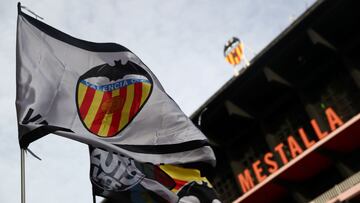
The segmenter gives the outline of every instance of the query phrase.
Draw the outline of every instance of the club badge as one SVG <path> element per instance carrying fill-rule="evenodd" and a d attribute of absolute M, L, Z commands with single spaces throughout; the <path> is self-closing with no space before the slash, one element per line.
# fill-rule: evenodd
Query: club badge
<path fill-rule="evenodd" d="M 79 117 L 82 121 L 83 125 L 92 133 L 101 137 L 113 137 L 120 133 L 134 118 L 145 104 L 152 92 L 152 85 L 153 83 L 150 75 L 142 68 L 129 60 L 124 66 L 120 61 L 115 61 L 115 65 L 104 64 L 94 67 L 80 77 L 77 83 L 77 87 L 76 100 Z"/>

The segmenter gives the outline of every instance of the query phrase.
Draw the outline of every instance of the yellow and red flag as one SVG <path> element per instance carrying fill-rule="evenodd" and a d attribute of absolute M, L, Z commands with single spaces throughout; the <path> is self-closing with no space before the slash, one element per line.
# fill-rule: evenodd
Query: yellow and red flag
<path fill-rule="evenodd" d="M 201 176 L 200 170 L 196 169 L 189 168 L 185 168 L 180 166 L 172 165 L 160 165 L 160 168 L 168 174 L 175 182 L 175 186 L 172 190 L 173 192 L 177 192 L 185 185 L 193 181 L 195 181 L 202 182 L 202 181 L 207 183 L 209 187 L 212 187 L 210 183 L 207 179 L 206 177 Z"/>
<path fill-rule="evenodd" d="M 234 66 L 240 63 L 244 57 L 244 47 L 243 43 L 238 39 L 239 38 L 233 37 L 227 43 L 224 48 L 224 55 L 227 62 Z"/>

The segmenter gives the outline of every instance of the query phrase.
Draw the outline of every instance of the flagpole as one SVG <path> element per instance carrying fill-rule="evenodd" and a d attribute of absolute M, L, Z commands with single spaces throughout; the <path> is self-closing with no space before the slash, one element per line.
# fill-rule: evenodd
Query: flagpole
<path fill-rule="evenodd" d="M 96 203 L 96 197 L 95 192 L 93 186 L 92 189 L 92 197 L 93 203 Z"/>
<path fill-rule="evenodd" d="M 250 65 L 250 63 L 246 57 L 245 53 L 244 55 L 245 67 L 251 66 Z"/>
<path fill-rule="evenodd" d="M 23 149 L 21 149 L 21 203 L 25 203 L 25 150 Z"/>
<path fill-rule="evenodd" d="M 235 77 L 239 76 L 239 71 L 235 68 L 237 68 L 237 65 L 233 65 L 234 75 Z"/>

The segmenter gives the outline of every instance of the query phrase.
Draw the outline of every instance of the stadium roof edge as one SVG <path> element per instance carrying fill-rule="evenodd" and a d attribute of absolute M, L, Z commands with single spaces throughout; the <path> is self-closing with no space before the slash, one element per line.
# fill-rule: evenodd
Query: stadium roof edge
<path fill-rule="evenodd" d="M 221 94 L 227 89 L 236 81 L 243 76 L 243 74 L 253 67 L 254 63 L 262 58 L 264 54 L 271 50 L 272 48 L 290 32 L 296 28 L 300 22 L 301 22 L 315 10 L 323 3 L 327 0 L 318 0 L 312 5 L 302 14 L 295 20 L 276 37 L 263 49 L 262 48 L 261 52 L 251 59 L 249 67 L 242 69 L 239 76 L 234 76 L 228 81 L 207 100 L 189 117 L 193 119 L 199 114 L 211 103 Z"/>

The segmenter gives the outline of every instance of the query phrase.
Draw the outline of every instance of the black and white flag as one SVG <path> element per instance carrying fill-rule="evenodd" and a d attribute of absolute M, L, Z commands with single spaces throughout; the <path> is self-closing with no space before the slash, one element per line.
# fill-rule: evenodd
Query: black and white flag
<path fill-rule="evenodd" d="M 82 142 L 94 147 L 93 153 L 99 153 L 98 149 L 103 149 L 99 156 L 105 157 L 104 153 L 111 153 L 118 154 L 119 163 L 125 163 L 139 175 L 134 181 L 144 177 L 142 171 L 132 168 L 132 163 L 171 164 L 182 164 L 199 162 L 215 165 L 215 156 L 207 141 L 206 137 L 196 128 L 188 117 L 182 112 L 178 106 L 166 93 L 158 80 L 146 65 L 133 53 L 123 46 L 113 43 L 94 43 L 72 37 L 22 12 L 19 6 L 17 30 L 16 79 L 16 104 L 20 147 L 26 149 L 30 143 L 50 133 Z M 127 184 L 123 184 L 120 188 L 124 189 Z"/>
<path fill-rule="evenodd" d="M 121 153 L 137 160 L 156 164 L 165 163 L 178 164 L 201 161 L 214 164 L 215 160 L 213 152 L 209 146 L 205 136 L 196 128 L 188 117 L 181 111 L 177 105 L 166 93 L 157 79 L 138 57 L 126 48 L 120 45 L 112 43 L 94 43 L 74 38 L 51 27 L 35 19 L 20 11 L 18 17 L 17 44 L 17 86 L 16 103 L 19 131 L 19 140 L 22 148 L 27 148 L 30 143 L 50 133 L 56 134 L 88 144 Z"/>

